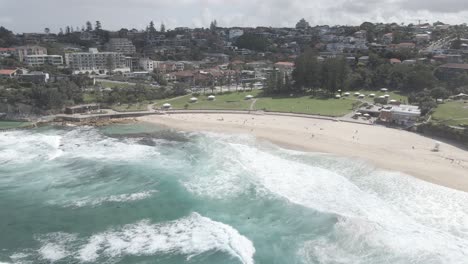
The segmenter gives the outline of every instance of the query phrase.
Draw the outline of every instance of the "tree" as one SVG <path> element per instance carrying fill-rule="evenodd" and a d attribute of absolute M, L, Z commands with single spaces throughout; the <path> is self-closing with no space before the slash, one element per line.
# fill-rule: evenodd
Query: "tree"
<path fill-rule="evenodd" d="M 96 21 L 95 25 L 95 29 L 96 31 L 100 31 L 102 28 L 101 22 L 100 21 Z"/>
<path fill-rule="evenodd" d="M 69 35 L 71 33 L 71 29 L 70 26 L 67 26 L 65 32 L 65 34 Z"/>
<path fill-rule="evenodd" d="M 451 49 L 460 49 L 462 44 L 461 40 L 459 36 L 457 36 L 457 38 L 451 42 Z"/>
<path fill-rule="evenodd" d="M 160 32 L 165 33 L 166 32 L 166 28 L 164 23 L 161 23 L 160 30 Z"/>
<path fill-rule="evenodd" d="M 442 87 L 439 87 L 432 89 L 430 92 L 431 97 L 435 99 L 444 99 L 448 98 L 451 94 L 446 88 Z"/>
<path fill-rule="evenodd" d="M 295 88 L 299 90 L 303 90 L 305 88 L 312 88 L 314 95 L 317 89 L 320 85 L 321 66 L 317 59 L 317 53 L 313 49 L 309 48 L 296 59 L 295 64 L 295 68 L 293 71 L 292 76 L 295 83 Z"/>
<path fill-rule="evenodd" d="M 324 61 L 322 68 L 322 87 L 326 89 L 330 96 L 334 95 L 338 89 L 344 90 L 348 74 L 348 65 L 345 58 L 332 58 Z"/>
<path fill-rule="evenodd" d="M 236 42 L 236 46 L 240 48 L 243 48 L 258 51 L 265 51 L 269 45 L 269 43 L 267 39 L 261 36 L 254 34 L 250 33 L 246 33 L 238 38 Z"/>
<path fill-rule="evenodd" d="M 306 29 L 310 27 L 310 25 L 303 17 L 296 25 L 296 29 Z"/>
<path fill-rule="evenodd" d="M 211 22 L 210 25 L 210 29 L 211 31 L 215 31 L 218 25 L 217 26 L 217 21 L 215 20 Z"/>
<path fill-rule="evenodd" d="M 106 65 L 109 75 L 112 75 L 112 73 L 115 68 L 114 60 L 111 55 L 108 55 L 106 58 Z"/>
<path fill-rule="evenodd" d="M 89 32 L 93 30 L 92 23 L 89 21 L 87 21 L 86 24 L 86 31 Z"/>
<path fill-rule="evenodd" d="M 154 23 L 155 22 L 151 21 L 148 28 L 148 32 L 151 33 L 156 33 L 156 29 L 155 28 Z"/>
<path fill-rule="evenodd" d="M 44 31 L 45 34 L 48 35 L 50 34 L 50 28 L 45 28 Z"/>
<path fill-rule="evenodd" d="M 9 30 L 2 26 L 0 26 L 0 47 L 9 47 L 17 44 L 17 40 L 15 36 L 12 31 Z"/>

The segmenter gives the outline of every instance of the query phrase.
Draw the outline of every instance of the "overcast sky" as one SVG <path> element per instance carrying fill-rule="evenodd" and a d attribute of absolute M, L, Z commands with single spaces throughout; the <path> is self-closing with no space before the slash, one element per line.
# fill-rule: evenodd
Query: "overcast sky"
<path fill-rule="evenodd" d="M 53 32 L 58 32 L 59 28 L 69 25 L 81 27 L 88 20 L 93 21 L 100 20 L 105 29 L 117 30 L 123 27 L 142 29 L 152 20 L 158 25 L 163 21 L 169 29 L 179 26 L 198 27 L 208 27 L 213 18 L 217 20 L 219 26 L 293 26 L 301 18 L 305 18 L 311 25 L 324 24 L 334 25 L 338 24 L 357 25 L 365 21 L 378 22 L 417 23 L 417 19 L 426 19 L 432 22 L 439 20 L 447 23 L 458 24 L 468 22 L 468 5 L 467 0 L 0 0 L 0 24 L 18 33 L 25 32 L 42 32 L 45 27 L 49 27 Z"/>

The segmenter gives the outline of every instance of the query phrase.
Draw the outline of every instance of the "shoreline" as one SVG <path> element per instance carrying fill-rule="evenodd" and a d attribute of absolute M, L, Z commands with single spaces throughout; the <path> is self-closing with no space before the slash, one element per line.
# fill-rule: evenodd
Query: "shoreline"
<path fill-rule="evenodd" d="M 247 114 L 197 113 L 175 114 L 145 116 L 136 119 L 140 121 L 152 123 L 183 131 L 209 131 L 223 133 L 250 134 L 259 139 L 266 140 L 286 148 L 308 152 L 322 152 L 350 158 L 364 159 L 379 168 L 403 173 L 431 183 L 462 191 L 468 192 L 468 151 L 453 145 L 442 143 L 440 152 L 432 152 L 436 140 L 411 132 L 378 126 L 299 117 Z"/>

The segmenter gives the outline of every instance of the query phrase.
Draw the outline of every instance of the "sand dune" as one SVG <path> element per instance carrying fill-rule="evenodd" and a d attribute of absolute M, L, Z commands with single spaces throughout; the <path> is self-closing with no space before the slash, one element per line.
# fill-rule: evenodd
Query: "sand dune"
<path fill-rule="evenodd" d="M 367 160 L 380 168 L 402 172 L 436 184 L 468 192 L 468 151 L 448 144 L 442 144 L 439 152 L 431 151 L 434 146 L 434 140 L 414 133 L 389 128 L 306 118 L 266 115 L 228 114 L 173 114 L 141 117 L 140 121 L 155 123 L 186 131 L 209 131 L 235 133 L 249 133 L 254 135 L 258 138 L 265 139 L 286 147 L 308 151 L 322 152 Z"/>

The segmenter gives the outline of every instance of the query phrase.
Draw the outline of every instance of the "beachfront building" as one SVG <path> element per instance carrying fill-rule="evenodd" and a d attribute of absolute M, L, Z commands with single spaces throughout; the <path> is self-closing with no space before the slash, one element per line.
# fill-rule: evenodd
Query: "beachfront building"
<path fill-rule="evenodd" d="M 72 70 L 75 75 L 80 73 L 87 74 L 107 74 L 111 72 L 114 73 L 119 72 L 123 73 L 130 72 L 130 68 L 128 66 L 126 58 L 123 53 L 113 52 L 100 52 L 96 49 L 91 48 L 88 52 L 71 53 L 67 53 L 65 56 L 66 65 Z"/>
<path fill-rule="evenodd" d="M 47 49 L 43 47 L 39 46 L 19 46 L 21 47 L 16 47 L 16 52 L 15 54 L 19 61 L 22 62 L 25 60 L 26 56 L 33 55 L 47 55 Z"/>
<path fill-rule="evenodd" d="M 29 66 L 33 67 L 43 65 L 45 64 L 57 66 L 63 65 L 63 57 L 59 55 L 29 55 L 25 57 L 25 63 Z"/>
<path fill-rule="evenodd" d="M 393 106 L 389 109 L 383 109 L 380 114 L 379 119 L 384 122 L 397 124 L 398 125 L 406 126 L 413 125 L 418 119 L 421 115 L 421 111 L 418 106 L 406 105 L 396 105 L 398 106 Z"/>

